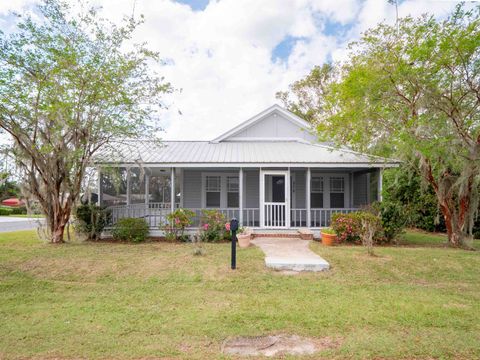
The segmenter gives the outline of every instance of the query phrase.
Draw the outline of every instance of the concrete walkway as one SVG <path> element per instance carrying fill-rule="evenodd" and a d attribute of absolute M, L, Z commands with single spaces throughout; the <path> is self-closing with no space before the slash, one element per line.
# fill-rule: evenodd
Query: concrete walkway
<path fill-rule="evenodd" d="M 310 241 L 303 240 L 295 238 L 285 238 L 263 237 L 258 237 L 251 242 L 260 247 L 266 255 L 265 260 L 266 266 L 277 270 L 304 271 L 319 271 L 328 270 L 331 265 L 321 257 L 310 250 L 309 245 Z"/>

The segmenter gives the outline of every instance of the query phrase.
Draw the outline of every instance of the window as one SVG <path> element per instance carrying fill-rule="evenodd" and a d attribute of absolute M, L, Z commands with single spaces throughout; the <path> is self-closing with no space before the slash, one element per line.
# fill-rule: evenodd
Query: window
<path fill-rule="evenodd" d="M 311 200 L 310 198 L 311 203 L 311 205 L 310 203 L 311 208 L 323 208 L 323 196 L 324 188 L 323 177 L 313 176 L 311 179 Z"/>
<path fill-rule="evenodd" d="M 228 176 L 227 179 L 227 208 L 235 208 L 239 207 L 239 178 L 236 176 Z"/>
<path fill-rule="evenodd" d="M 206 176 L 206 208 L 221 207 L 221 176 Z"/>
<path fill-rule="evenodd" d="M 345 189 L 344 178 L 342 177 L 330 177 L 330 207 L 333 208 L 343 208 L 344 206 L 344 193 Z"/>

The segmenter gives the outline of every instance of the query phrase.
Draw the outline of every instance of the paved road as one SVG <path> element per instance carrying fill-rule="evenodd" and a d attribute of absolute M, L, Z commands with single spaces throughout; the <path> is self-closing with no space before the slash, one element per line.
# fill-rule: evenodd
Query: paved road
<path fill-rule="evenodd" d="M 5 232 L 17 231 L 22 230 L 35 230 L 38 226 L 39 222 L 44 222 L 44 219 L 34 218 L 25 218 L 9 216 L 0 216 L 0 233 Z"/>

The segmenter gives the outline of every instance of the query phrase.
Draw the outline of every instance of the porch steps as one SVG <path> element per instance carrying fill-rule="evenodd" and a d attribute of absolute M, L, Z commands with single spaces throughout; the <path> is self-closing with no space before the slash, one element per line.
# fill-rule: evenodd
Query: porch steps
<path fill-rule="evenodd" d="M 254 229 L 252 233 L 252 238 L 273 238 L 271 237 L 280 238 L 292 238 L 306 240 L 313 240 L 313 233 L 310 229 L 304 228 L 298 229 Z"/>

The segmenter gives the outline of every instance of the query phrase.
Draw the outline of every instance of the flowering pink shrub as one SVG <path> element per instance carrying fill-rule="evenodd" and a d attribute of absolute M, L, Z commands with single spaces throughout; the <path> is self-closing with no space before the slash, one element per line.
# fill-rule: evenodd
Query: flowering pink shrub
<path fill-rule="evenodd" d="M 229 229 L 229 223 L 227 229 L 226 219 L 225 215 L 217 210 L 208 210 L 204 209 L 202 212 L 202 230 L 201 237 L 202 241 L 211 242 L 216 242 L 230 239 L 231 235 Z"/>
<path fill-rule="evenodd" d="M 350 242 L 359 243 L 361 240 L 361 232 L 362 228 L 361 219 L 358 213 L 353 213 L 345 214 L 337 213 L 332 215 L 331 226 L 335 231 L 337 235 L 338 242 Z"/>
<path fill-rule="evenodd" d="M 173 240 L 177 241 L 179 240 L 184 241 L 188 241 L 188 236 L 184 234 L 186 228 L 190 226 L 193 222 L 192 220 L 195 215 L 195 213 L 188 209 L 176 209 L 175 211 L 167 215 L 166 218 L 167 222 L 161 227 L 165 232 L 165 237 L 169 240 Z"/>
<path fill-rule="evenodd" d="M 230 231 L 230 224 L 228 221 L 226 224 L 225 222 L 225 227 L 226 231 Z"/>

